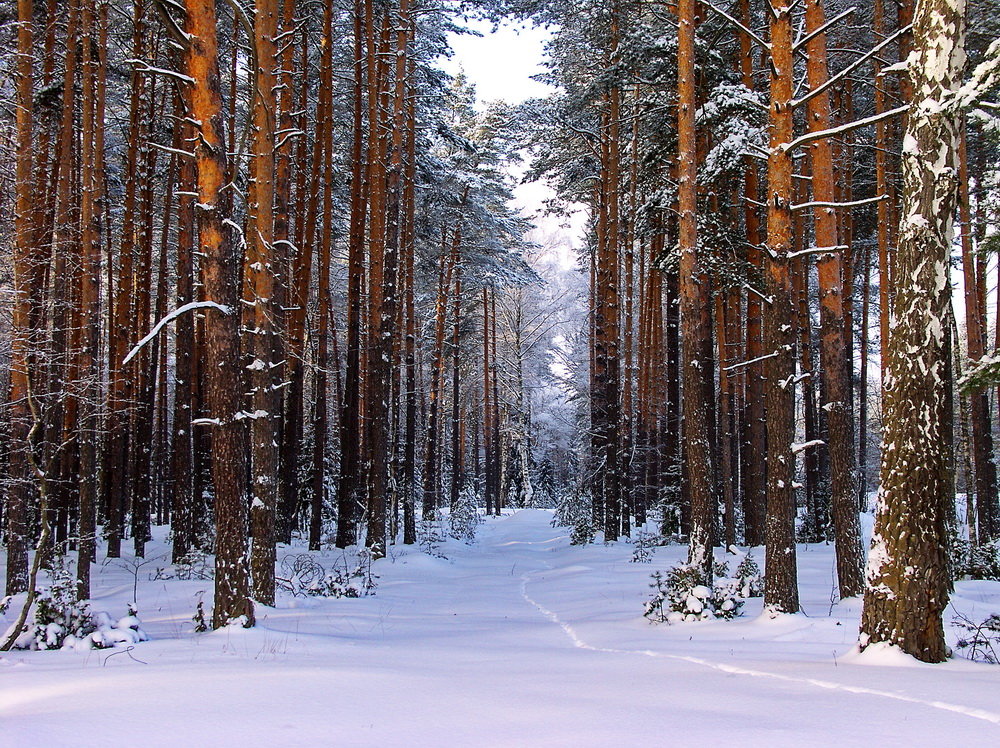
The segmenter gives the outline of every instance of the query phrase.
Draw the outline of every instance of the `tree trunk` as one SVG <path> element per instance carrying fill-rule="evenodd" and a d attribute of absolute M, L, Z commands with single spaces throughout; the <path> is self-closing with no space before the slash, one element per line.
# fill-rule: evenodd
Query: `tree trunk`
<path fill-rule="evenodd" d="M 827 448 L 830 461 L 831 505 L 837 556 L 837 578 L 841 597 L 851 597 L 861 594 L 863 587 L 863 559 L 859 513 L 854 491 L 855 479 L 853 414 L 850 404 L 850 377 L 846 348 L 843 301 L 843 274 L 835 208 L 818 206 L 814 210 L 815 242 L 820 251 L 817 266 L 820 302 L 821 336 L 820 356 L 824 379 L 823 393 L 827 401 L 821 406 L 827 421 Z M 830 141 L 822 138 L 811 145 L 813 201 L 830 203 L 835 201 L 834 169 Z M 817 34 L 807 45 L 807 71 L 810 88 L 814 90 L 825 84 L 828 74 L 825 34 Z M 811 132 L 830 128 L 830 104 L 828 95 L 824 93 L 809 99 L 807 119 Z M 820 29 L 825 23 L 822 0 L 806 0 L 806 32 L 810 33 Z"/>
<path fill-rule="evenodd" d="M 792 449 L 795 434 L 794 407 L 794 362 L 793 295 L 788 256 L 792 239 L 792 157 L 783 147 L 793 139 L 793 121 L 791 103 L 793 87 L 792 23 L 790 7 L 772 5 L 771 30 L 771 62 L 770 151 L 768 161 L 768 214 L 767 235 L 768 255 L 765 264 L 767 294 L 770 302 L 763 305 L 763 335 L 766 379 L 765 386 L 767 442 L 767 494 L 765 604 L 772 613 L 796 613 L 799 608 L 796 569 L 794 471 L 795 462 Z"/>
<path fill-rule="evenodd" d="M 705 378 L 714 376 L 713 368 L 700 356 L 704 341 L 712 339 L 707 279 L 702 270 L 697 245 L 697 152 L 695 122 L 696 100 L 695 77 L 695 41 L 696 21 L 694 0 L 680 0 L 678 7 L 678 129 L 680 286 L 681 335 L 683 340 L 682 384 L 684 392 L 682 433 L 686 451 L 685 503 L 690 506 L 691 518 L 688 563 L 700 570 L 705 584 L 712 582 L 716 502 L 714 487 L 714 469 Z"/>
<path fill-rule="evenodd" d="M 205 322 L 205 396 L 212 432 L 212 471 L 215 494 L 216 542 L 214 628 L 218 628 L 243 615 L 245 627 L 254 624 L 253 606 L 249 598 L 249 576 L 246 564 L 248 519 L 247 514 L 247 450 L 243 422 L 237 419 L 243 395 L 239 342 L 239 290 L 237 279 L 238 260 L 231 227 L 227 224 L 229 205 L 221 193 L 228 179 L 222 112 L 215 0 L 188 0 L 185 29 L 192 40 L 185 53 L 186 73 L 193 81 L 189 87 L 189 116 L 200 125 L 195 147 L 198 188 L 198 211 L 204 297 L 223 308 L 209 310 Z"/>
<path fill-rule="evenodd" d="M 251 570 L 253 599 L 270 606 L 274 604 L 276 498 L 278 489 L 278 429 L 280 406 L 275 371 L 282 357 L 278 350 L 276 322 L 279 307 L 274 301 L 277 288 L 275 273 L 280 266 L 275 250 L 274 184 L 276 139 L 278 50 L 275 41 L 278 28 L 278 0 L 256 0 L 254 30 L 257 67 L 255 74 L 253 105 L 253 178 L 249 211 L 249 234 L 245 286 L 248 327 L 252 333 L 252 350 L 248 351 L 252 399 L 250 436 L 251 444 Z"/>
<path fill-rule="evenodd" d="M 981 543 L 989 543 L 997 539 L 1000 532 L 1000 518 L 998 514 L 997 474 L 993 451 L 993 443 L 988 390 L 982 388 L 969 391 L 971 444 L 975 479 L 966 489 L 971 493 L 972 484 L 975 488 L 976 520 L 978 524 L 978 538 Z M 979 290 L 981 279 L 973 245 L 973 234 L 970 204 L 968 162 L 965 132 L 963 127 L 959 155 L 959 206 L 961 225 L 961 241 L 964 278 L 966 331 L 969 360 L 975 364 L 985 355 L 985 308 Z"/>
<path fill-rule="evenodd" d="M 947 401 L 949 340 L 946 330 L 950 300 L 949 260 L 958 189 L 960 118 L 945 101 L 963 83 L 965 0 L 930 0 L 917 6 L 914 22 L 914 56 L 909 65 L 910 83 L 915 96 L 908 117 L 903 158 L 903 206 L 897 255 L 898 283 L 895 291 L 887 376 L 884 389 L 884 429 L 880 487 L 874 532 L 867 571 L 860 641 L 862 649 L 884 641 L 925 662 L 941 662 L 948 656 L 941 617 L 948 601 L 947 536 L 947 505 L 954 500 L 949 472 L 951 462 L 940 446 L 951 426 L 951 415 L 941 405 Z"/>
<path fill-rule="evenodd" d="M 32 143 L 33 139 L 33 0 L 18 0 L 16 107 L 17 144 L 15 189 L 16 193 L 14 232 L 14 285 L 15 297 L 13 309 L 9 399 L 10 441 L 11 447 L 8 466 L 11 485 L 6 497 L 6 525 L 5 540 L 7 555 L 5 595 L 14 595 L 28 590 L 28 526 L 32 493 L 28 438 L 31 428 L 31 416 L 28 400 L 31 372 L 29 367 L 31 334 L 31 316 L 33 292 L 33 237 L 34 199 L 32 179 L 33 159 Z"/>

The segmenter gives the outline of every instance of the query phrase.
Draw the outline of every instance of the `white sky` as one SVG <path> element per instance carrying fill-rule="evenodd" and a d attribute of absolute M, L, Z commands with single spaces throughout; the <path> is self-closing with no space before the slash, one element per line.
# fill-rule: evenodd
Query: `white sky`
<path fill-rule="evenodd" d="M 531 78 L 543 71 L 544 45 L 552 32 L 526 24 L 504 24 L 495 31 L 490 23 L 471 21 L 466 25 L 484 35 L 480 37 L 469 35 L 453 35 L 450 40 L 454 51 L 453 58 L 441 60 L 442 66 L 447 72 L 455 74 L 462 70 L 475 85 L 479 104 L 500 99 L 513 104 L 552 93 L 553 88 Z M 586 220 L 586 213 L 580 210 L 571 218 L 569 229 L 561 227 L 562 220 L 549 216 L 536 215 L 544 202 L 553 193 L 543 182 L 518 185 L 515 191 L 515 203 L 526 215 L 534 217 L 537 228 L 535 239 L 549 235 L 554 238 L 568 233 L 575 244 L 579 244 Z M 525 165 L 514 165 L 510 171 L 519 179 Z M 573 262 L 572 257 L 566 257 L 568 265 Z"/>
<path fill-rule="evenodd" d="M 467 26 L 485 35 L 481 37 L 469 35 L 453 35 L 450 40 L 455 54 L 450 60 L 442 60 L 444 69 L 453 74 L 461 70 L 476 84 L 479 103 L 500 99 L 513 103 L 519 103 L 529 98 L 545 96 L 552 91 L 551 87 L 533 80 L 531 76 L 543 72 L 544 43 L 550 36 L 548 30 L 520 24 L 505 24 L 493 32 L 491 24 L 483 22 L 469 22 Z"/>

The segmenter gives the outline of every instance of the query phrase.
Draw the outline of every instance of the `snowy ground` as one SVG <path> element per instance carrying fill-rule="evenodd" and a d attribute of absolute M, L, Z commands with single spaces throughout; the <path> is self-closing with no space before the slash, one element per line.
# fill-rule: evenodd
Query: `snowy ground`
<path fill-rule="evenodd" d="M 485 524 L 473 546 L 450 540 L 438 549 L 444 558 L 398 547 L 375 565 L 379 580 L 375 596 L 358 599 L 308 599 L 280 596 L 277 609 L 258 609 L 258 628 L 195 634 L 191 620 L 199 596 L 212 582 L 149 579 L 156 567 L 166 565 L 166 545 L 153 543 L 149 556 L 164 555 L 133 574 L 126 559 L 96 568 L 94 609 L 123 615 L 137 578 L 139 615 L 152 640 L 131 650 L 15 652 L 0 656 L 0 746 L 216 745 L 345 746 L 615 746 L 736 742 L 742 745 L 1000 745 L 1000 668 L 959 659 L 937 666 L 901 663 L 886 655 L 853 657 L 860 603 L 831 604 L 833 556 L 830 546 L 799 546 L 800 576 L 804 614 L 772 620 L 760 618 L 760 600 L 751 600 L 737 621 L 653 626 L 642 617 L 650 573 L 682 559 L 683 547 L 659 548 L 651 564 L 631 563 L 631 545 L 570 547 L 565 530 L 551 528 L 549 511 L 527 510 Z M 1000 609 L 1000 582 L 961 583 L 948 618 L 959 610 L 977 621 Z M 339 555 L 329 550 L 319 560 L 329 567 Z M 12 610 L 0 624 L 0 632 L 14 619 Z"/>

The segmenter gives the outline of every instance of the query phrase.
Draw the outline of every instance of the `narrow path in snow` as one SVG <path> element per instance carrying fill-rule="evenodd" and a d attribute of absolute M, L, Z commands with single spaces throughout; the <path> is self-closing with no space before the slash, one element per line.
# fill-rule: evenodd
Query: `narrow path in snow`
<path fill-rule="evenodd" d="M 714 662 L 697 657 L 673 654 L 651 650 L 632 650 L 595 646 L 584 640 L 573 626 L 554 611 L 535 600 L 528 592 L 528 584 L 545 571 L 530 572 L 521 576 L 520 592 L 523 599 L 554 624 L 560 627 L 572 644 L 578 649 L 615 655 L 653 658 L 686 662 L 730 674 L 769 679 L 784 682 L 812 686 L 818 688 L 868 696 L 875 696 L 934 708 L 963 715 L 995 724 L 1000 724 L 1000 714 L 976 708 L 935 700 L 925 700 L 897 693 L 810 678 L 801 678 Z"/>

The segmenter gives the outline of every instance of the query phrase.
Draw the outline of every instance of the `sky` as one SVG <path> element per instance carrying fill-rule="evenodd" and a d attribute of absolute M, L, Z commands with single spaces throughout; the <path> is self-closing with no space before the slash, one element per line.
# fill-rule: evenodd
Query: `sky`
<path fill-rule="evenodd" d="M 543 72 L 544 44 L 551 34 L 548 30 L 534 27 L 529 24 L 504 24 L 495 31 L 489 22 L 468 22 L 470 28 L 483 34 L 481 38 L 473 35 L 453 35 L 451 41 L 455 55 L 444 63 L 444 68 L 453 74 L 461 70 L 476 84 L 479 103 L 500 99 L 516 104 L 529 98 L 546 96 L 553 88 L 532 79 L 534 75 Z"/>
<path fill-rule="evenodd" d="M 555 89 L 531 78 L 544 71 L 545 43 L 552 31 L 527 24 L 506 23 L 494 30 L 492 23 L 471 21 L 466 25 L 483 35 L 452 35 L 451 42 L 454 52 L 453 58 L 442 60 L 442 67 L 449 73 L 456 74 L 461 71 L 475 84 L 479 106 L 498 99 L 514 104 L 551 94 Z M 570 219 L 568 228 L 563 226 L 564 219 L 537 214 L 552 192 L 543 182 L 518 184 L 515 193 L 515 203 L 526 215 L 534 218 L 537 229 L 532 238 L 537 241 L 546 236 L 557 242 L 567 232 L 576 246 L 580 243 L 586 220 L 586 214 L 581 210 Z M 511 171 L 519 181 L 526 164 L 512 165 Z M 566 255 L 567 265 L 574 263 L 573 257 Z"/>

